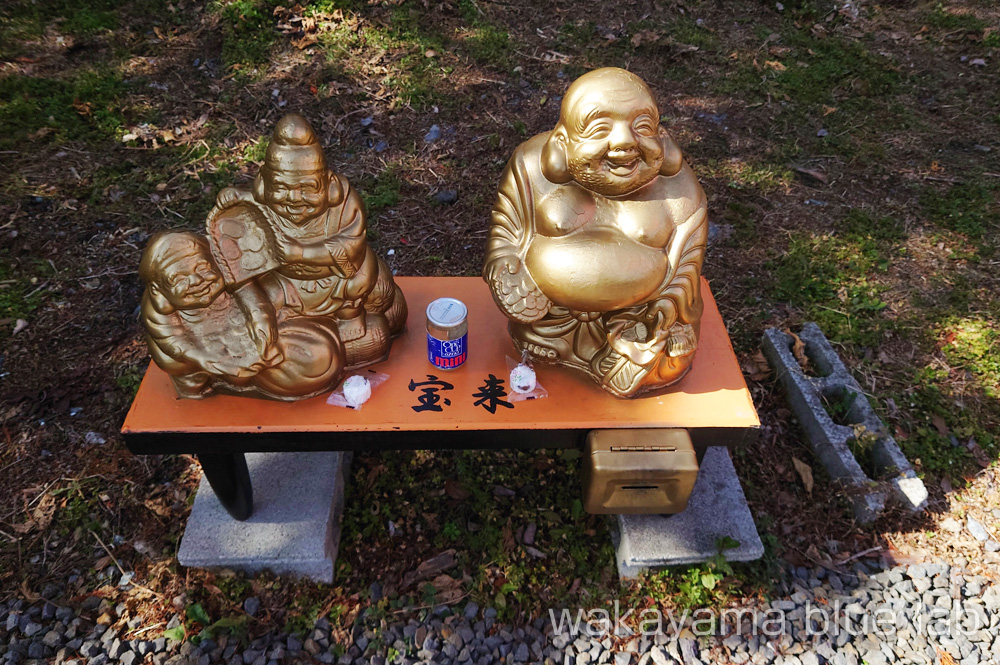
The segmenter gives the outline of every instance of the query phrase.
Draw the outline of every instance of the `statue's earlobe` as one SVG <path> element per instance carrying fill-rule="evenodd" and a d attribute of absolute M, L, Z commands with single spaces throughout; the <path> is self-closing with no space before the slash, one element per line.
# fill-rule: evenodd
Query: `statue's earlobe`
<path fill-rule="evenodd" d="M 660 170 L 660 175 L 667 176 L 672 176 L 677 174 L 680 170 L 683 164 L 683 155 L 679 147 L 667 131 L 663 127 L 659 127 L 659 137 L 663 152 L 663 161 Z"/>
<path fill-rule="evenodd" d="M 327 198 L 328 196 L 328 205 L 333 206 L 337 206 L 341 204 L 345 197 L 345 189 L 338 175 L 333 172 L 328 170 L 328 178 L 329 182 Z"/>
<path fill-rule="evenodd" d="M 266 203 L 264 171 L 266 167 L 262 167 L 255 178 L 253 186 L 253 195 L 255 200 L 260 203 Z"/>
<path fill-rule="evenodd" d="M 551 182 L 558 184 L 567 184 L 572 178 L 569 171 L 566 138 L 561 129 L 555 129 L 544 145 L 541 152 L 541 170 L 544 177 Z"/>

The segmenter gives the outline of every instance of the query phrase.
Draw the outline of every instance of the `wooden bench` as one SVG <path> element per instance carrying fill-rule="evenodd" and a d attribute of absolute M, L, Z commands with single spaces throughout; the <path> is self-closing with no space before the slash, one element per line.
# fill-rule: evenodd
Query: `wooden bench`
<path fill-rule="evenodd" d="M 371 369 L 390 375 L 386 383 L 376 388 L 370 401 L 357 411 L 327 404 L 327 395 L 299 402 L 288 403 L 219 395 L 203 400 L 178 400 L 168 376 L 151 362 L 121 430 L 129 448 L 135 454 L 196 454 L 211 485 L 232 517 L 242 521 L 252 514 L 252 489 L 243 453 L 330 450 L 555 448 L 580 445 L 589 430 L 621 428 L 687 428 L 699 455 L 710 445 L 736 446 L 757 435 L 759 421 L 718 309 L 706 282 L 702 281 L 705 304 L 699 350 L 690 374 L 664 394 L 632 400 L 617 399 L 603 391 L 586 375 L 560 368 L 536 366 L 539 383 L 549 392 L 546 398 L 505 405 L 482 396 L 491 375 L 507 386 L 509 371 L 505 356 L 515 356 L 505 320 L 481 279 L 470 277 L 397 277 L 409 305 L 407 331 L 393 343 L 390 359 Z M 461 369 L 440 372 L 427 361 L 425 322 L 426 304 L 442 295 L 459 298 L 469 307 L 469 358 Z"/>

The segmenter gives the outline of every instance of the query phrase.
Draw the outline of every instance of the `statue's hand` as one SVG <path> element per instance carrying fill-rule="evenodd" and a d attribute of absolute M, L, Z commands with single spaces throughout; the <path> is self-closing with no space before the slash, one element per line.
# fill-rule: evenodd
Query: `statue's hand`
<path fill-rule="evenodd" d="M 283 361 L 283 355 L 277 342 L 278 338 L 277 328 L 273 321 L 269 320 L 264 320 L 251 323 L 250 333 L 257 351 L 262 361 L 264 367 L 271 367 Z"/>
<path fill-rule="evenodd" d="M 256 365 L 251 365 L 250 367 L 246 367 L 228 362 L 218 360 L 206 362 L 204 369 L 213 375 L 236 378 L 247 378 L 256 375 L 258 371 Z"/>
<path fill-rule="evenodd" d="M 495 300 L 508 317 L 522 323 L 531 323 L 544 317 L 552 304 L 531 278 L 516 255 L 510 254 L 496 258 L 486 265 L 484 275 L 492 290 Z"/>
<path fill-rule="evenodd" d="M 217 194 L 216 205 L 221 209 L 225 209 L 231 206 L 235 203 L 246 199 L 249 195 L 234 187 L 226 187 Z"/>
<path fill-rule="evenodd" d="M 669 298 L 663 298 L 649 304 L 644 315 L 646 327 L 652 331 L 665 331 L 670 329 L 677 321 L 677 307 L 673 300 Z"/>
<path fill-rule="evenodd" d="M 280 262 L 286 264 L 302 262 L 304 255 L 304 245 L 278 232 L 275 239 L 275 255 Z"/>

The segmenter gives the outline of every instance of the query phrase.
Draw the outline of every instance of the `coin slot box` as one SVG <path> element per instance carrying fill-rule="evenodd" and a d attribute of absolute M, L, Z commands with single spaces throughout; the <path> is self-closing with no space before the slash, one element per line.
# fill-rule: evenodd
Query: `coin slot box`
<path fill-rule="evenodd" d="M 582 475 L 585 510 L 593 514 L 670 514 L 685 510 L 698 473 L 698 465 L 695 451 L 688 433 L 685 429 L 614 429 L 610 430 L 593 430 L 588 434 Z"/>

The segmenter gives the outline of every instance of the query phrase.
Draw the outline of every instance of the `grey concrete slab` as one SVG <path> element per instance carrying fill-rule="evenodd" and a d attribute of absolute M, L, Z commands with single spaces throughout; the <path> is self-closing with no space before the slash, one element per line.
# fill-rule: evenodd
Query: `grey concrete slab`
<path fill-rule="evenodd" d="M 717 554 L 717 542 L 726 535 L 738 542 L 740 546 L 724 551 L 728 561 L 748 561 L 763 557 L 764 549 L 727 449 L 723 447 L 711 447 L 706 450 L 687 508 L 683 512 L 673 515 L 618 515 L 617 560 L 620 576 L 624 579 L 637 577 L 641 572 L 676 565 L 707 561 Z"/>
<path fill-rule="evenodd" d="M 818 376 L 806 376 L 792 351 L 793 337 L 774 328 L 767 329 L 762 340 L 762 350 L 784 387 L 787 400 L 806 433 L 808 442 L 814 453 L 822 462 L 833 479 L 842 484 L 852 503 L 856 519 L 862 523 L 871 523 L 884 511 L 887 503 L 893 501 L 913 513 L 925 509 L 928 496 L 926 488 L 873 408 L 863 390 L 815 323 L 805 323 L 798 336 L 805 345 L 805 353 L 815 367 Z M 870 466 L 874 468 L 876 478 L 870 478 L 851 451 L 851 445 L 860 436 L 871 437 Z M 836 424 L 824 404 L 824 398 L 835 402 L 850 399 L 850 405 L 844 418 L 847 424 Z"/>
<path fill-rule="evenodd" d="M 339 539 L 345 477 L 350 464 L 350 454 L 337 452 L 303 452 L 299 453 L 248 453 L 246 458 L 254 490 L 254 514 L 242 523 L 229 516 L 216 497 L 206 479 L 202 478 L 178 553 L 178 559 L 182 566 L 204 568 L 225 568 L 253 573 L 269 570 L 281 574 L 289 574 L 324 582 L 332 582 Z"/>

